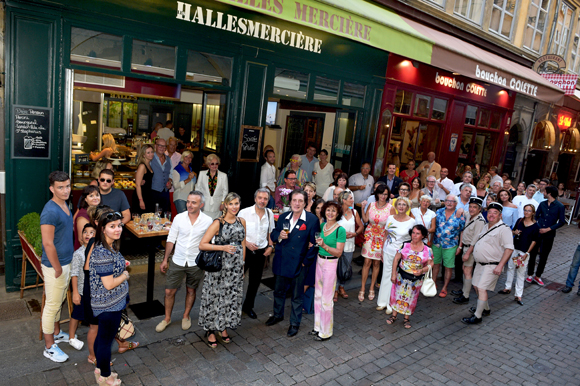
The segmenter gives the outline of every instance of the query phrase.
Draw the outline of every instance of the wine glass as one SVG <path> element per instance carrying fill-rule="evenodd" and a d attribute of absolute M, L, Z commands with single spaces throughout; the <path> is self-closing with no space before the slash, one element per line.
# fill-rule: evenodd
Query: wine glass
<path fill-rule="evenodd" d="M 148 231 L 152 231 L 154 226 L 154 222 L 151 218 L 147 223 L 147 225 Z"/>
<path fill-rule="evenodd" d="M 165 213 L 165 217 L 170 223 L 172 215 L 170 211 L 166 211 Z"/>
<path fill-rule="evenodd" d="M 321 233 L 319 232 L 315 232 L 315 239 L 318 246 L 318 241 L 321 237 Z"/>

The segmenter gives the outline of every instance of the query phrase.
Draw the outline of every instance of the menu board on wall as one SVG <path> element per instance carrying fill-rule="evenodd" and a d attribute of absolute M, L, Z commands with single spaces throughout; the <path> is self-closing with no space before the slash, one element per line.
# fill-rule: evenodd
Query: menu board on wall
<path fill-rule="evenodd" d="M 239 144 L 238 155 L 238 161 L 245 162 L 259 162 L 259 148 L 261 141 L 262 127 L 243 125 L 241 128 Z"/>
<path fill-rule="evenodd" d="M 51 118 L 52 112 L 52 108 L 29 106 L 13 105 L 12 144 L 12 158 L 35 159 L 50 159 L 50 136 L 52 123 Z"/>

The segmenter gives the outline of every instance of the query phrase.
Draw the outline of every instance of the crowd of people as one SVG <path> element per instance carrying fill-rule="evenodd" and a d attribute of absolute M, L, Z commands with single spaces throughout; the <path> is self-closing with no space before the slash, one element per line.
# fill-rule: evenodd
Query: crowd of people
<path fill-rule="evenodd" d="M 333 308 L 339 298 L 348 299 L 344 281 L 337 276 L 339 260 L 351 266 L 356 245 L 361 246 L 361 282 L 357 301 L 376 301 L 376 309 L 390 315 L 385 323 L 392 325 L 402 313 L 404 328 L 411 328 L 410 316 L 414 313 L 425 276 L 431 270 L 434 279 L 443 270 L 443 283 L 437 295 L 444 299 L 455 268 L 455 279 L 463 280 L 463 288 L 452 292 L 454 304 L 469 305 L 472 286 L 478 301 L 463 322 L 474 325 L 490 314 L 487 291 L 494 291 L 504 265 L 509 275 L 500 294 L 510 294 L 515 279 L 515 301 L 521 305 L 525 281 L 543 286 L 542 276 L 558 228 L 564 225 L 564 206 L 557 200 L 563 193 L 546 178 L 527 186 L 522 182 L 514 188 L 508 178 L 499 176 L 495 166 L 474 182 L 475 172 L 467 169 L 456 183 L 448 178 L 449 170 L 437 163 L 433 152 L 415 169 L 413 161 L 397 176 L 395 164 L 387 165 L 387 174 L 375 181 L 368 162 L 362 163 L 360 172 L 349 176 L 329 162 L 327 151 L 321 151 L 316 159 L 316 146 L 310 145 L 305 155 L 293 155 L 288 164 L 278 173 L 273 149 L 266 150 L 253 205 L 242 208 L 241 196 L 229 190 L 227 175 L 219 170 L 220 159 L 214 153 L 206 158 L 207 169 L 197 174 L 191 167 L 191 152 L 176 153 L 175 138 L 156 138 L 155 146 L 143 145 L 138 158 L 135 199 L 131 207 L 123 193 L 113 188 L 114 172 L 105 167 L 98 174 L 98 186 L 86 186 L 74 216 L 66 205 L 70 195 L 70 178 L 65 172 L 53 172 L 49 177 L 49 188 L 53 195 L 40 216 L 43 245 L 42 267 L 45 278 L 46 305 L 41 319 L 45 342 L 44 356 L 60 363 L 69 358 L 57 345 L 65 341 L 79 351 L 84 345 L 75 334 L 80 320 L 90 325 L 87 337 L 88 361 L 96 366 L 95 379 L 99 385 L 120 385 L 118 374 L 111 372 L 111 346 L 116 339 L 121 353 L 138 347 L 139 343 L 121 340 L 115 335 L 128 301 L 129 273 L 119 247 L 123 225 L 130 221 L 131 211 L 142 213 L 151 211 L 155 202 L 167 211 L 170 198 L 178 210 L 169 232 L 160 269 L 165 275 L 165 315 L 155 328 L 160 333 L 171 325 L 176 293 L 185 279 L 187 293 L 181 323 L 183 331 L 192 327 L 190 313 L 202 283 L 198 325 L 205 331 L 206 344 L 211 348 L 233 341 L 227 330 L 239 327 L 243 313 L 255 320 L 254 304 L 265 266 L 271 262 L 274 276 L 273 311 L 265 325 L 271 326 L 283 321 L 286 298 L 290 292 L 289 338 L 298 334 L 304 312 L 315 314 L 311 334 L 318 342 L 333 337 Z M 59 328 L 60 310 L 71 276 L 74 308 L 68 335 Z M 195 262 L 200 251 L 220 251 L 223 265 L 218 272 L 204 272 Z M 571 292 L 580 264 L 580 246 L 575 254 L 564 292 Z M 245 299 L 243 290 L 245 272 L 249 272 Z"/>

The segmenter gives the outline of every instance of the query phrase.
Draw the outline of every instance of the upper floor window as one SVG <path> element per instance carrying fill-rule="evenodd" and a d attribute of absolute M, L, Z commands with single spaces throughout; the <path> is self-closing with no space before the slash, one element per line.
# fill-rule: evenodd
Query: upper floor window
<path fill-rule="evenodd" d="M 446 0 L 425 0 L 429 3 L 434 3 L 444 8 L 445 6 L 445 4 Z"/>
<path fill-rule="evenodd" d="M 517 4 L 517 0 L 494 0 L 493 5 L 490 29 L 491 30 L 507 38 L 511 38 L 512 26 L 514 21 L 514 17 L 515 11 Z"/>
<path fill-rule="evenodd" d="M 524 37 L 524 47 L 539 53 L 543 42 L 543 38 L 545 31 L 548 12 L 550 5 L 550 0 L 531 0 Z"/>
<path fill-rule="evenodd" d="M 568 70 L 576 74 L 580 74 L 580 54 L 579 50 L 580 30 L 580 20 L 579 18 L 573 41 L 571 56 L 571 62 L 569 66 L 568 65 Z"/>
<path fill-rule="evenodd" d="M 483 0 L 456 0 L 455 5 L 454 12 L 478 24 L 481 24 L 482 20 L 483 13 L 485 1 Z"/>
<path fill-rule="evenodd" d="M 569 43 L 571 23 L 573 18 L 574 10 L 571 6 L 564 2 L 562 2 L 558 11 L 557 20 L 549 53 L 561 56 L 565 58 L 566 56 L 567 50 Z"/>

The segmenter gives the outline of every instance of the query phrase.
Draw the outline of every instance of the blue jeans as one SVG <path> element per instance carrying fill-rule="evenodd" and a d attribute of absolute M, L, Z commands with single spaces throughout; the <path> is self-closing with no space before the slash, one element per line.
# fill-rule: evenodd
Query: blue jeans
<path fill-rule="evenodd" d="M 577 276 L 579 268 L 580 268 L 580 245 L 579 245 L 576 250 L 571 264 L 568 276 L 566 282 L 566 286 L 572 288 L 574 285 L 575 280 Z"/>
<path fill-rule="evenodd" d="M 179 200 L 174 200 L 174 204 L 176 208 L 178 214 L 182 213 L 186 211 L 187 211 L 186 202 L 183 200 L 181 200 L 177 199 Z"/>
<path fill-rule="evenodd" d="M 103 312 L 97 316 L 98 322 L 98 333 L 94 345 L 94 349 L 97 363 L 97 367 L 101 370 L 101 376 L 108 377 L 111 373 L 110 365 L 111 355 L 111 347 L 118 330 L 120 324 L 122 311 L 116 311 L 114 312 Z"/>
<path fill-rule="evenodd" d="M 275 276 L 274 300 L 273 315 L 278 318 L 284 318 L 284 306 L 286 298 L 286 294 L 289 289 L 292 293 L 291 302 L 291 310 L 290 325 L 299 327 L 301 322 L 303 305 L 305 268 L 303 266 L 298 276 L 294 278 L 289 278 L 281 276 Z"/>

